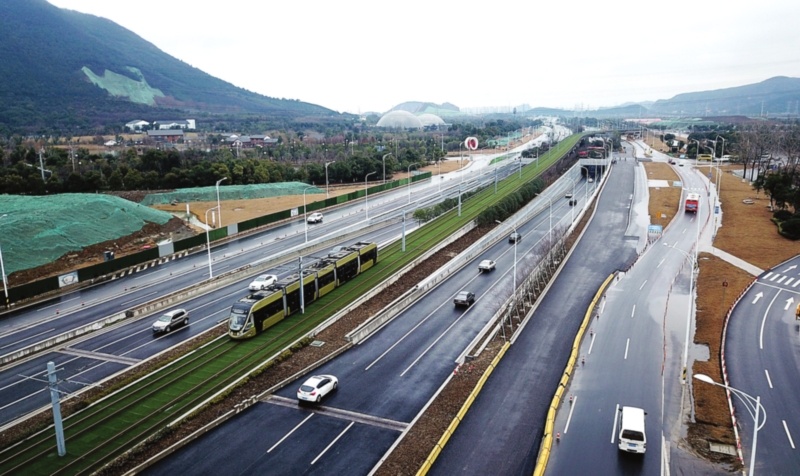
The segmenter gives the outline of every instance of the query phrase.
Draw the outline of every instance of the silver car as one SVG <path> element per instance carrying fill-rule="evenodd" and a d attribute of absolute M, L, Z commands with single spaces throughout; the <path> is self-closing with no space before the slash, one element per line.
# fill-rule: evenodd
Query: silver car
<path fill-rule="evenodd" d="M 163 314 L 153 325 L 152 328 L 154 334 L 167 333 L 176 327 L 182 325 L 188 325 L 189 321 L 189 315 L 187 311 L 183 309 L 176 309 Z"/>

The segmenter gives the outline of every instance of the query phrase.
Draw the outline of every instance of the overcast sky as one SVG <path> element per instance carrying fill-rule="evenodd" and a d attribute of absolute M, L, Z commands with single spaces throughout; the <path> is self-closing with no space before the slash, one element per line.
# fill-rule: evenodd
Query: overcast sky
<path fill-rule="evenodd" d="M 314 103 L 344 113 L 384 112 L 404 101 L 449 102 L 463 109 L 498 107 L 510 108 L 521 105 L 587 109 L 668 98 L 677 94 L 751 84 L 776 76 L 800 77 L 800 0 L 763 0 L 755 2 L 727 2 L 707 0 L 656 2 L 617 0 L 602 3 L 583 1 L 523 2 L 516 0 L 495 0 L 491 2 L 465 2 L 405 0 L 400 2 L 337 1 L 274 2 L 250 0 L 205 1 L 173 0 L 47 0 L 53 5 L 107 18 L 144 38 L 166 53 L 223 80 L 259 94 Z"/>

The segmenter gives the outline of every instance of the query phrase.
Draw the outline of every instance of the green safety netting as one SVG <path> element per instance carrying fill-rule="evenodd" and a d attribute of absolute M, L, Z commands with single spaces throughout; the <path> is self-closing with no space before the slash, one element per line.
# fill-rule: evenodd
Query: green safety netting
<path fill-rule="evenodd" d="M 34 268 L 53 261 L 68 253 L 80 250 L 90 245 L 125 236 L 140 230 L 148 222 L 164 224 L 172 218 L 171 214 L 114 196 L 101 194 L 61 194 L 53 196 L 32 196 L 0 195 L 0 248 L 6 276 L 16 271 Z"/>
<path fill-rule="evenodd" d="M 313 194 L 324 193 L 324 190 L 309 185 L 301 182 L 281 182 L 283 183 L 219 186 L 219 200 L 253 199 L 273 197 L 287 195 L 302 195 L 305 189 L 307 194 Z M 212 186 L 179 189 L 172 192 L 147 194 L 140 204 L 148 206 L 162 204 L 177 203 L 208 202 L 217 200 L 217 186 Z"/>

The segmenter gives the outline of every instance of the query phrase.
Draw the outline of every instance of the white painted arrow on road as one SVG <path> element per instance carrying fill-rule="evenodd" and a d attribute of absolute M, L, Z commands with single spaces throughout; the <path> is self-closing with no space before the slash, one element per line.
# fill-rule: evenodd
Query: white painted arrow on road
<path fill-rule="evenodd" d="M 757 293 L 755 298 L 752 302 L 752 304 L 754 304 L 758 302 L 763 296 L 763 292 L 758 292 L 760 293 Z"/>
<path fill-rule="evenodd" d="M 792 297 L 788 298 L 790 299 L 787 299 L 785 308 L 784 309 L 784 310 L 788 310 L 792 305 L 794 301 Z"/>
<path fill-rule="evenodd" d="M 787 269 L 783 271 L 784 273 L 794 269 L 797 268 L 797 265 L 793 265 L 787 268 Z"/>

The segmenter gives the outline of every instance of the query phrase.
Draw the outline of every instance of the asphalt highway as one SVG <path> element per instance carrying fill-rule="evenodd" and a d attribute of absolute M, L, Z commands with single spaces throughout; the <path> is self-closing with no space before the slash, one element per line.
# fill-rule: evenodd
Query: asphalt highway
<path fill-rule="evenodd" d="M 725 357 L 730 385 L 742 394 L 732 395 L 743 449 L 745 466 L 749 468 L 753 454 L 755 411 L 755 398 L 760 399 L 759 418 L 759 430 L 756 438 L 755 473 L 785 475 L 797 474 L 800 463 L 800 452 L 797 447 L 800 442 L 800 410 L 797 397 L 800 391 L 800 325 L 795 318 L 795 309 L 800 301 L 800 257 L 796 257 L 761 274 L 736 305 L 730 317 L 725 343 Z M 709 385 L 695 379 L 693 385 Z"/>
<path fill-rule="evenodd" d="M 225 467 L 228 473 L 261 473 L 366 474 L 375 466 L 401 433 L 425 407 L 457 365 L 456 361 L 486 325 L 511 292 L 514 248 L 506 239 L 502 239 L 404 311 L 369 339 L 316 369 L 314 374 L 333 374 L 339 378 L 339 388 L 317 407 L 296 404 L 296 391 L 304 377 L 282 389 L 264 402 L 256 403 L 254 411 L 246 410 L 248 416 L 227 422 L 146 470 L 145 474 L 169 474 L 179 471 L 200 473 L 208 469 Z M 565 227 L 574 214 L 563 195 L 577 180 L 576 195 L 585 195 L 586 182 L 577 178 L 580 170 L 574 170 L 567 182 L 555 185 L 543 199 L 549 204 L 534 218 L 517 228 L 523 236 L 517 248 L 518 272 L 523 275 L 552 230 Z M 454 307 L 453 298 L 461 289 L 476 293 L 476 302 L 468 308 Z M 492 273 L 480 273 L 476 265 L 483 259 L 495 259 L 498 268 Z M 218 442 L 231 439 L 252 443 L 221 449 Z"/>
<path fill-rule="evenodd" d="M 445 175 L 443 179 L 427 181 L 377 196 L 369 200 L 370 218 L 366 219 L 365 200 L 326 212 L 323 224 L 307 225 L 302 218 L 249 236 L 242 237 L 213 248 L 211 254 L 211 272 L 207 252 L 196 253 L 140 272 L 84 289 L 6 314 L 0 322 L 0 354 L 8 354 L 79 327 L 125 311 L 178 290 L 194 286 L 210 277 L 241 269 L 241 279 L 232 284 L 218 288 L 175 306 L 186 308 L 190 315 L 190 324 L 163 336 L 153 336 L 151 325 L 161 312 L 130 320 L 0 368 L 0 428 L 32 413 L 48 407 L 50 399 L 46 384 L 45 370 L 48 362 L 55 362 L 64 398 L 97 383 L 204 332 L 227 319 L 231 304 L 247 293 L 247 286 L 257 273 L 247 272 L 247 268 L 291 250 L 303 248 L 309 242 L 364 228 L 368 224 L 385 222 L 386 226 L 376 231 L 362 234 L 360 239 L 381 243 L 397 238 L 402 232 L 401 213 L 434 204 L 448 197 L 456 197 L 458 192 L 495 182 L 495 174 L 501 179 L 515 173 L 519 165 L 510 160 L 497 166 L 487 167 L 490 156 L 475 161 L 467 170 Z M 296 261 L 283 264 L 269 271 L 281 276 L 295 271 Z M 406 220 L 406 233 L 416 228 L 415 220 Z M 307 264 L 315 256 L 311 255 L 303 261 Z"/>

